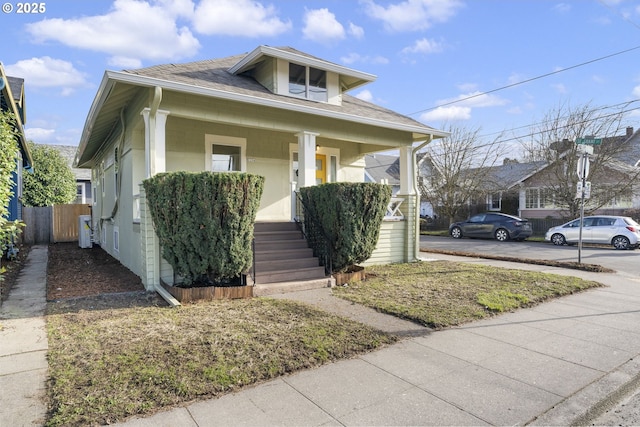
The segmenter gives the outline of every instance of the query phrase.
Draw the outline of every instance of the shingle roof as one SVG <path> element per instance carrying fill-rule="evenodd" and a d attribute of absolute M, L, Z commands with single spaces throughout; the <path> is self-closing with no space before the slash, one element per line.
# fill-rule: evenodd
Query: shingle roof
<path fill-rule="evenodd" d="M 125 73 L 185 84 L 205 88 L 236 93 L 283 102 L 294 105 L 306 106 L 313 105 L 314 108 L 407 125 L 418 126 L 431 131 L 440 132 L 418 121 L 372 103 L 367 102 L 345 93 L 342 94 L 342 105 L 336 105 L 280 95 L 272 93 L 252 78 L 241 75 L 234 75 L 228 70 L 243 59 L 246 54 L 220 58 L 180 64 L 163 64 L 140 69 L 124 70 Z M 310 56 L 290 48 L 286 48 L 300 54 Z"/>
<path fill-rule="evenodd" d="M 383 180 L 386 180 L 389 185 L 400 185 L 400 179 L 399 158 L 395 156 L 376 154 L 365 155 L 365 170 L 375 182 L 379 183 Z"/>

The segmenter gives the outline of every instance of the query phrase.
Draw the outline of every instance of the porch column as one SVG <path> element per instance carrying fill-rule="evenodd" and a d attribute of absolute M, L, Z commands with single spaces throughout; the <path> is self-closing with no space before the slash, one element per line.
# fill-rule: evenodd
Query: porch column
<path fill-rule="evenodd" d="M 298 140 L 298 187 L 314 186 L 316 182 L 316 161 L 315 157 L 316 143 L 316 137 L 320 134 L 307 131 L 304 131 L 297 134 Z"/>
<path fill-rule="evenodd" d="M 154 114 L 152 108 L 144 108 L 141 113 L 143 117 L 145 125 L 145 174 L 147 178 L 159 173 L 166 171 L 166 120 L 170 112 L 165 110 L 156 110 Z"/>
<path fill-rule="evenodd" d="M 415 194 L 414 180 L 415 168 L 413 151 L 411 146 L 400 147 L 399 152 L 400 184 L 399 195 L 404 195 Z"/>

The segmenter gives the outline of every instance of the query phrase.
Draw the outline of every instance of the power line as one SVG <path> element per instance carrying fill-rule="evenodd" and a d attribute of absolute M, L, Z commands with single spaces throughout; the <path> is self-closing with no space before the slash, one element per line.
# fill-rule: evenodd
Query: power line
<path fill-rule="evenodd" d="M 640 45 L 625 50 L 614 53 L 565 68 L 541 75 L 528 79 L 484 92 L 483 92 L 449 102 L 408 114 L 406 115 L 410 116 L 429 111 L 442 107 L 469 100 L 478 97 L 513 87 L 560 73 L 597 62 L 606 59 L 636 50 L 640 49 Z"/>

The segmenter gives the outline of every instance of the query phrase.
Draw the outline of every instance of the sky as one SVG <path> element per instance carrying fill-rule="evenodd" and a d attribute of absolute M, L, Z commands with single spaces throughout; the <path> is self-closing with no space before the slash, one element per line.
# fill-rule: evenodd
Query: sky
<path fill-rule="evenodd" d="M 37 143 L 78 145 L 89 110 L 105 71 L 140 68 L 159 64 L 188 62 L 248 53 L 260 45 L 289 46 L 319 58 L 377 76 L 377 80 L 348 93 L 410 117 L 440 130 L 453 125 L 479 130 L 482 138 L 524 134 L 548 113 L 562 106 L 629 109 L 622 126 L 640 127 L 640 0 L 391 0 L 51 0 L 33 4 L 2 0 L 0 59 L 8 75 L 25 78 L 27 138 Z"/>

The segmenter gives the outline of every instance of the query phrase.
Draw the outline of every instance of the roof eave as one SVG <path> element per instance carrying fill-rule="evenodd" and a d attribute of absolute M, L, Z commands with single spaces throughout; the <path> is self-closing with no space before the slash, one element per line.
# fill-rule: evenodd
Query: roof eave
<path fill-rule="evenodd" d="M 29 149 L 23 123 L 16 104 L 15 105 L 15 100 L 11 91 L 7 76 L 5 73 L 1 61 L 0 64 L 0 77 L 4 82 L 4 86 L 2 90 L 5 94 L 5 98 L 10 105 L 11 112 L 12 112 L 16 121 L 19 140 L 19 149 L 21 150 L 24 166 L 27 170 L 33 166 L 33 159 Z"/>
<path fill-rule="evenodd" d="M 157 86 L 170 90 L 197 95 L 205 96 L 287 110 L 359 123 L 412 133 L 414 141 L 419 141 L 429 137 L 440 138 L 448 136 L 448 132 L 436 130 L 427 126 L 413 125 L 392 122 L 348 114 L 307 106 L 289 103 L 285 101 L 269 99 L 243 94 L 198 86 L 123 72 L 107 71 L 104 77 L 88 116 L 79 146 L 79 155 L 86 147 L 88 137 L 95 121 L 97 113 L 106 100 L 111 89 L 117 82 L 146 87 L 153 87 Z"/>

